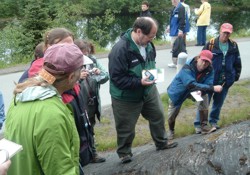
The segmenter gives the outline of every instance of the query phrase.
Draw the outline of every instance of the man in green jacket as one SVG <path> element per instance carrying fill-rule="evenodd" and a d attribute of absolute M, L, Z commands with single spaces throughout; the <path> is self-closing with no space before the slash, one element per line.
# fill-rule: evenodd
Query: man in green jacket
<path fill-rule="evenodd" d="M 71 89 L 79 78 L 83 63 L 83 55 L 79 48 L 73 44 L 55 44 L 47 49 L 44 56 L 45 59 L 43 68 L 37 77 L 31 78 L 24 82 L 17 85 L 14 92 L 16 94 L 6 116 L 5 134 L 5 138 L 15 142 L 23 146 L 23 150 L 12 158 L 12 164 L 7 175 L 79 175 L 79 138 L 71 111 L 62 101 L 61 94 L 67 90 Z"/>
<path fill-rule="evenodd" d="M 127 163 L 131 161 L 132 155 L 131 147 L 135 134 L 135 126 L 140 114 L 149 121 L 150 131 L 157 150 L 161 150 L 176 147 L 178 143 L 169 143 L 166 134 L 164 112 L 161 100 L 154 80 L 150 80 L 148 75 L 143 78 L 142 75 L 143 70 L 155 69 L 155 61 L 156 53 L 154 45 L 151 41 L 155 38 L 158 28 L 157 22 L 153 18 L 147 17 L 140 17 L 142 18 L 137 18 L 133 25 L 133 28 L 128 30 L 113 47 L 109 55 L 110 92 L 112 100 L 112 106 L 116 125 L 118 150 L 117 151 L 122 163 Z"/>

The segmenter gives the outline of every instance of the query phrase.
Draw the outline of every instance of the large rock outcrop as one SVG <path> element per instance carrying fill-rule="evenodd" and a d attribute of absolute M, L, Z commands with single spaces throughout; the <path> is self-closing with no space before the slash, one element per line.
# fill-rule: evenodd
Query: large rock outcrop
<path fill-rule="evenodd" d="M 152 144 L 145 145 L 141 147 L 133 148 L 133 161 L 127 164 L 121 164 L 117 154 L 114 152 L 103 153 L 107 160 L 105 163 L 97 164 L 90 164 L 84 167 L 85 175 L 220 175 L 250 175 L 250 120 L 248 120 L 228 127 L 222 128 L 213 133 L 206 135 L 193 135 L 175 140 L 179 143 L 178 147 L 172 149 L 160 151 L 156 151 L 155 146 Z"/>

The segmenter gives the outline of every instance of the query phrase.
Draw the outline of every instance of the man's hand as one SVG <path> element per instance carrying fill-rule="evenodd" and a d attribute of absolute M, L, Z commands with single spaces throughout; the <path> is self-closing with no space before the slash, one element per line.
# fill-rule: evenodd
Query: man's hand
<path fill-rule="evenodd" d="M 149 80 L 149 77 L 146 77 L 141 79 L 141 84 L 144 86 L 149 86 L 155 83 L 156 79 L 152 80 L 154 81 Z"/>
<path fill-rule="evenodd" d="M 222 91 L 223 87 L 220 85 L 215 85 L 214 88 L 214 92 L 216 92 L 220 93 Z"/>
<path fill-rule="evenodd" d="M 97 68 L 93 68 L 92 70 L 95 75 L 99 75 L 101 71 L 99 71 L 101 70 Z"/>
<path fill-rule="evenodd" d="M 80 79 L 86 79 L 89 75 L 88 71 L 86 70 L 82 70 L 80 75 Z"/>

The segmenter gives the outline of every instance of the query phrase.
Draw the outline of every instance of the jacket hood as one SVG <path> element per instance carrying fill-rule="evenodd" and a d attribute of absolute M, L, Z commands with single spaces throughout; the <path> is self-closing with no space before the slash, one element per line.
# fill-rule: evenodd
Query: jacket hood
<path fill-rule="evenodd" d="M 16 101 L 26 102 L 31 101 L 40 100 L 44 100 L 56 95 L 59 97 L 61 97 L 55 87 L 51 86 L 44 87 L 40 86 L 32 86 L 34 87 L 29 87 L 27 88 L 22 92 L 16 95 Z"/>

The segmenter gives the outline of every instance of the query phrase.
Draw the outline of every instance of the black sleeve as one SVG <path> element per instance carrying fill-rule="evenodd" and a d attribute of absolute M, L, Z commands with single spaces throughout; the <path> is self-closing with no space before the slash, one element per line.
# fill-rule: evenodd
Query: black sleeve
<path fill-rule="evenodd" d="M 238 46 L 235 42 L 237 51 L 235 57 L 236 55 L 236 60 L 234 64 L 235 70 L 236 72 L 235 77 L 235 81 L 238 81 L 239 80 L 242 68 L 241 59 L 238 47 Z"/>
<path fill-rule="evenodd" d="M 110 53 L 108 57 L 109 59 L 109 68 L 110 82 L 111 80 L 114 84 L 116 86 L 120 89 L 134 89 L 139 87 L 142 86 L 141 83 L 141 78 L 134 75 L 129 74 L 129 54 L 128 50 L 124 47 L 119 47 L 120 43 L 116 45 L 115 45 Z"/>
<path fill-rule="evenodd" d="M 186 26 L 185 21 L 185 7 L 183 6 L 182 5 L 179 9 L 178 19 L 179 21 L 179 30 L 180 30 L 184 32 L 185 28 L 185 24 Z"/>

